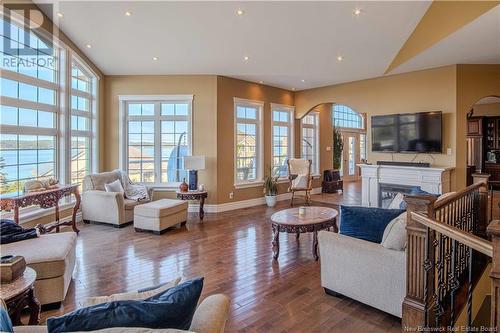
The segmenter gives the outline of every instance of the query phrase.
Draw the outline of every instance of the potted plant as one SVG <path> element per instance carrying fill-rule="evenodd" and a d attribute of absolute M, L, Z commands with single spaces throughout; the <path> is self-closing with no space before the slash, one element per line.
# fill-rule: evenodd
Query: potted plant
<path fill-rule="evenodd" d="M 279 176 L 275 170 L 274 173 L 272 167 L 269 167 L 269 171 L 267 176 L 265 177 L 264 182 L 264 186 L 266 203 L 268 207 L 273 207 L 276 205 L 278 189 L 277 187 L 278 181 Z"/>
<path fill-rule="evenodd" d="M 334 126 L 333 131 L 333 169 L 334 167 L 333 178 L 335 180 L 340 180 L 340 170 L 342 158 L 343 144 L 342 136 L 340 130 Z"/>

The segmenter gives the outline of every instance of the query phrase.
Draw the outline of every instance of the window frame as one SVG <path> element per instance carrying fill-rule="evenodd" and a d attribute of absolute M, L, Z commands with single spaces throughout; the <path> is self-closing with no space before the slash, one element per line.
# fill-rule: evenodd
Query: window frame
<path fill-rule="evenodd" d="M 310 128 L 314 130 L 314 137 L 315 135 L 314 141 L 315 145 L 313 148 L 314 154 L 313 156 L 317 163 L 312 163 L 311 173 L 313 177 L 320 176 L 320 163 L 319 140 L 320 131 L 319 116 L 319 111 L 312 111 L 301 118 L 300 123 L 300 154 L 301 158 L 304 158 L 303 143 L 302 144 L 303 136 L 303 128 Z M 304 124 L 304 118 L 310 115 L 314 117 L 314 124 Z"/>
<path fill-rule="evenodd" d="M 271 168 L 274 170 L 275 165 L 274 164 L 274 126 L 286 126 L 288 129 L 288 159 L 295 157 L 295 107 L 288 105 L 273 103 L 271 103 L 271 163 Z M 274 121 L 274 111 L 284 111 L 289 113 L 289 119 L 288 123 L 278 121 Z M 278 181 L 283 182 L 288 181 L 288 176 L 280 177 L 279 176 Z"/>
<path fill-rule="evenodd" d="M 128 125 L 129 118 L 127 105 L 130 103 L 141 103 L 146 104 L 151 103 L 155 104 L 155 114 L 152 116 L 130 116 L 134 119 L 141 121 L 154 121 L 154 160 L 155 182 L 151 183 L 147 182 L 142 184 L 156 188 L 173 189 L 177 189 L 181 182 L 161 182 L 161 127 L 161 123 L 165 116 L 161 115 L 161 103 L 184 102 L 188 103 L 188 114 L 187 118 L 188 126 L 188 133 L 187 137 L 188 147 L 188 156 L 192 155 L 193 149 L 193 115 L 193 101 L 194 95 L 190 94 L 185 95 L 119 95 L 119 161 L 120 169 L 124 171 L 128 174 Z M 157 103 L 159 107 L 157 111 Z"/>
<path fill-rule="evenodd" d="M 233 137 L 233 185 L 235 189 L 247 188 L 252 187 L 260 186 L 264 184 L 263 178 L 264 160 L 264 143 L 263 118 L 264 102 L 255 100 L 252 100 L 235 97 L 233 99 L 234 104 L 233 109 L 233 132 L 234 130 Z M 243 123 L 256 124 L 256 156 L 257 160 L 256 175 L 256 180 L 237 181 L 237 129 L 238 119 L 243 120 Z M 239 106 L 257 108 L 257 119 L 254 121 L 237 117 L 237 107 Z"/>
<path fill-rule="evenodd" d="M 34 35 L 45 43 L 49 40 L 53 51 L 52 56 L 55 60 L 53 82 L 41 78 L 28 75 L 20 72 L 2 68 L 2 78 L 7 79 L 34 86 L 54 90 L 54 104 L 47 104 L 39 101 L 35 102 L 27 100 L 2 96 L 1 101 L 2 105 L 18 108 L 23 108 L 53 113 L 53 127 L 41 128 L 41 127 L 0 124 L 0 130 L 2 134 L 45 136 L 51 136 L 54 140 L 54 167 L 52 177 L 56 178 L 63 184 L 71 184 L 71 163 L 72 159 L 71 152 L 71 108 L 70 101 L 72 92 L 71 81 L 71 64 L 73 60 L 77 60 L 81 67 L 85 68 L 86 72 L 92 80 L 93 88 L 90 92 L 91 98 L 91 104 L 88 111 L 92 113 L 92 118 L 90 131 L 92 132 L 90 145 L 94 148 L 90 151 L 91 167 L 90 172 L 99 172 L 99 165 L 98 118 L 100 97 L 98 93 L 101 77 L 70 47 L 54 35 L 42 29 L 38 28 L 36 32 L 29 28 L 30 20 L 10 10 L 9 14 L 0 12 L 0 19 L 8 24 L 14 25 L 19 29 Z M 25 214 L 29 212 L 30 219 L 36 218 L 43 215 L 44 210 L 37 207 L 28 207 L 21 210 Z M 23 194 L 20 187 L 18 194 Z M 21 178 L 18 173 L 17 182 Z M 7 216 L 9 213 L 1 212 Z M 37 179 L 37 175 L 31 179 Z"/>
<path fill-rule="evenodd" d="M 365 114 L 359 113 L 349 106 L 344 104 L 333 104 L 331 110 L 331 115 L 332 123 L 333 127 L 336 127 L 343 130 L 347 130 L 353 132 L 366 132 L 366 119 Z M 361 127 L 350 127 L 336 126 L 336 119 L 335 114 L 336 110 L 335 109 L 336 106 L 338 106 L 349 109 L 349 111 L 360 117 L 361 125 Z M 350 121 L 350 120 L 343 118 L 339 118 L 343 121 Z M 341 111 L 343 112 L 339 111 L 339 113 L 347 114 L 345 113 L 347 112 Z"/>

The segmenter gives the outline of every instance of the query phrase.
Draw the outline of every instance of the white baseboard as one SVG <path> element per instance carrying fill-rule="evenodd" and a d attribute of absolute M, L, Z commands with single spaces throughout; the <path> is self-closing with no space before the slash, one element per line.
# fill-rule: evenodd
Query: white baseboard
<path fill-rule="evenodd" d="M 204 209 L 205 213 L 218 213 L 222 212 L 229 211 L 262 205 L 266 205 L 265 196 L 257 198 L 239 201 L 220 204 L 205 204 Z M 199 211 L 199 203 L 190 203 L 188 207 L 188 212 L 191 212 L 195 213 Z M 291 193 L 278 194 L 277 199 L 278 201 L 289 200 L 291 199 Z M 313 188 L 310 194 L 316 194 L 321 193 L 321 187 Z M 302 196 L 301 194 L 297 194 L 298 197 Z"/>

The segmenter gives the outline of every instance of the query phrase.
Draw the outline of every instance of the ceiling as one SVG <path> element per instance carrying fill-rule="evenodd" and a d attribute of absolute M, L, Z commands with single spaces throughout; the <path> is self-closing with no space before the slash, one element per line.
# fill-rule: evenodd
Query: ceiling
<path fill-rule="evenodd" d="M 159 1 L 153 2 L 107 1 L 62 1 L 56 6 L 63 17 L 54 16 L 54 21 L 106 75 L 213 74 L 235 77 L 279 87 L 298 90 L 381 76 L 427 10 L 430 1 L 309 2 L 175 2 Z M 500 5 L 396 69 L 395 73 L 458 63 L 500 63 Z M 355 8 L 362 9 L 359 17 L 352 13 Z M 244 11 L 243 15 L 237 15 L 238 8 Z M 342 62 L 336 59 L 342 55 Z M 126 16 L 128 10 L 132 15 Z"/>

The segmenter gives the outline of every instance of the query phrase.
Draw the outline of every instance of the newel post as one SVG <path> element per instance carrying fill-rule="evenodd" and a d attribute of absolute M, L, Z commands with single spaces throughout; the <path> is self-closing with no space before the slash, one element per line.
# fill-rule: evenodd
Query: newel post
<path fill-rule="evenodd" d="M 490 325 L 498 330 L 500 319 L 500 220 L 493 220 L 489 225 L 487 229 L 488 234 L 491 236 L 493 245 L 493 251 L 492 266 L 490 274 L 492 281 L 492 288 L 491 292 L 492 296 L 491 303 L 491 318 Z"/>
<path fill-rule="evenodd" d="M 430 269 L 430 263 L 434 263 L 434 253 L 432 243 L 434 240 L 434 232 L 428 233 L 426 227 L 411 218 L 411 212 L 417 212 L 422 213 L 430 218 L 435 218 L 434 207 L 435 197 L 427 196 L 406 196 L 405 200 L 408 206 L 407 211 L 407 237 L 406 280 L 406 295 L 402 307 L 402 331 L 406 332 L 427 326 L 425 315 L 427 307 L 427 302 L 426 295 L 432 295 L 434 291 L 433 274 L 434 270 Z M 429 262 L 425 262 L 427 255 L 429 258 Z M 429 270 L 427 275 L 425 270 L 426 266 Z"/>
<path fill-rule="evenodd" d="M 487 234 L 487 228 L 491 218 L 489 210 L 489 202 L 488 183 L 482 183 L 479 189 L 479 209 L 478 220 L 476 234 L 481 237 L 486 238 Z"/>

